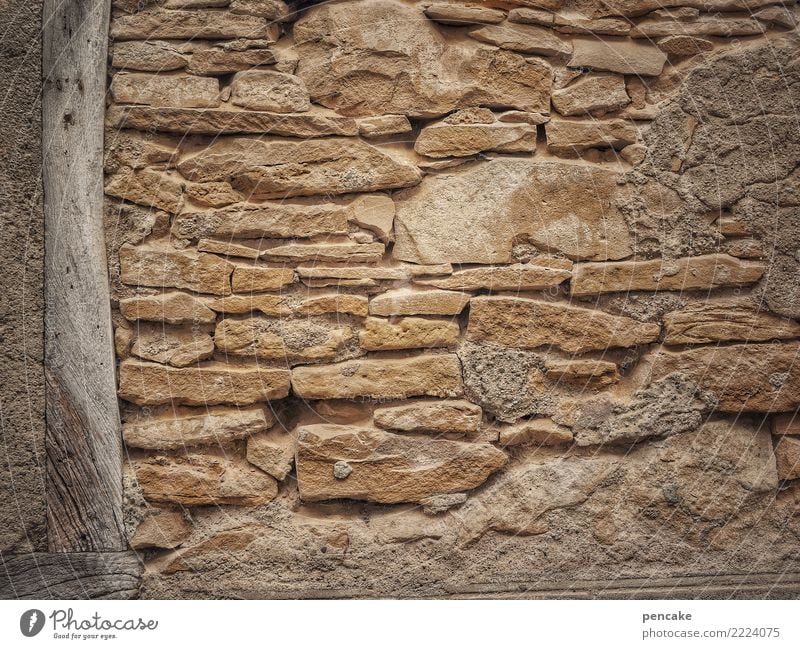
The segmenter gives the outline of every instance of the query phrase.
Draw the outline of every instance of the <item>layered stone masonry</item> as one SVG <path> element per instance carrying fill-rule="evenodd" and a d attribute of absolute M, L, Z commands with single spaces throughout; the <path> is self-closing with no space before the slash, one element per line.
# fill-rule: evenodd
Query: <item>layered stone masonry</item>
<path fill-rule="evenodd" d="M 675 436 L 693 439 L 699 432 L 753 457 L 729 468 L 751 492 L 773 494 L 800 477 L 798 322 L 800 307 L 794 233 L 775 241 L 775 213 L 796 214 L 800 157 L 796 124 L 781 125 L 793 93 L 785 75 L 797 75 L 796 5 L 778 0 L 536 0 L 476 3 L 367 0 L 295 5 L 278 0 L 114 0 L 106 145 L 107 226 L 124 437 L 129 455 L 129 521 L 133 547 L 147 550 L 165 573 L 187 570 L 199 555 L 246 549 L 259 534 L 245 524 L 181 546 L 193 534 L 187 513 L 208 505 L 262 507 L 284 492 L 304 503 L 345 499 L 388 505 L 416 502 L 430 520 L 461 507 L 460 541 L 469 544 L 486 533 L 539 534 L 546 530 L 545 512 L 582 503 L 624 461 L 581 460 L 581 448 L 645 446 Z M 773 415 L 774 446 L 737 417 Z M 716 101 L 739 73 L 753 75 L 734 105 Z M 760 125 L 754 94 L 769 101 L 770 126 Z M 772 153 L 758 149 L 764 128 L 771 128 Z M 752 73 L 739 69 L 742 56 L 752 61 Z M 523 460 L 546 446 L 544 459 Z"/>

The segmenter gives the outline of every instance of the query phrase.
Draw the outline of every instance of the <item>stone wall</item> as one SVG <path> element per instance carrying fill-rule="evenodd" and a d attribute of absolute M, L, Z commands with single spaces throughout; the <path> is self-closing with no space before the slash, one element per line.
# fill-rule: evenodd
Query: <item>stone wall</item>
<path fill-rule="evenodd" d="M 800 60 L 795 3 L 776 0 L 514 0 L 466 4 L 369 0 L 288 5 L 281 0 L 113 0 L 106 147 L 106 223 L 126 462 L 126 515 L 132 543 L 147 564 L 143 596 L 423 596 L 526 589 L 538 581 L 781 572 L 800 554 L 800 365 L 800 121 Z"/>

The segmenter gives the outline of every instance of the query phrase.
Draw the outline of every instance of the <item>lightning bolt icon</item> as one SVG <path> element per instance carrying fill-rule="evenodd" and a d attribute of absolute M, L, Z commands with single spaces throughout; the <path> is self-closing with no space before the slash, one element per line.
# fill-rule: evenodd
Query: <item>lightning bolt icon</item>
<path fill-rule="evenodd" d="M 32 631 L 38 619 L 37 612 L 33 611 L 30 616 L 29 621 L 29 632 Z"/>

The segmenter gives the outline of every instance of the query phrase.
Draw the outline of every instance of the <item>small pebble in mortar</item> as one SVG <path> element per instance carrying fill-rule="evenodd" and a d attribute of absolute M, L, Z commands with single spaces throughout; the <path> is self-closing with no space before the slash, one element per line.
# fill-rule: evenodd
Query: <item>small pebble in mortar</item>
<path fill-rule="evenodd" d="M 335 478 L 342 480 L 348 477 L 352 472 L 352 468 L 347 462 L 343 461 L 337 461 L 333 466 L 333 473 Z"/>

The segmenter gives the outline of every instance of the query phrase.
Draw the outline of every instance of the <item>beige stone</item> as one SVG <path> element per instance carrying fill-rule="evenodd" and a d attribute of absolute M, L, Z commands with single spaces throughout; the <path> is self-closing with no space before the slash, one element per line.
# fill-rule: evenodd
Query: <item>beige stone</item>
<path fill-rule="evenodd" d="M 250 548 L 254 541 L 265 536 L 268 532 L 266 527 L 253 524 L 247 524 L 239 527 L 223 530 L 200 542 L 171 554 L 159 565 L 159 572 L 163 575 L 173 575 L 180 572 L 191 571 L 199 572 L 211 562 L 218 561 L 224 563 L 230 562 L 233 553 L 240 553 Z"/>
<path fill-rule="evenodd" d="M 753 17 L 769 25 L 780 27 L 787 29 L 791 29 L 797 26 L 797 20 L 791 11 L 786 8 L 777 6 L 772 6 L 760 10 L 754 13 Z"/>
<path fill-rule="evenodd" d="M 251 436 L 269 429 L 274 420 L 270 411 L 262 408 L 233 408 L 214 407 L 207 409 L 178 409 L 178 411 L 162 415 L 144 416 L 123 424 L 122 429 L 123 438 L 127 446 L 137 448 L 161 450 L 171 450 L 204 445 L 220 445 Z"/>
<path fill-rule="evenodd" d="M 236 191 L 226 182 L 217 182 L 215 183 L 207 183 L 201 184 L 187 183 L 185 189 L 185 195 L 187 199 L 194 203 L 202 206 L 218 208 L 227 206 L 242 200 L 242 195 Z"/>
<path fill-rule="evenodd" d="M 682 22 L 655 20 L 644 20 L 637 23 L 630 32 L 631 38 L 642 38 L 653 39 L 671 36 L 710 36 L 725 37 L 758 35 L 765 31 L 764 26 L 756 20 L 747 18 L 719 18 L 715 16 L 701 17 L 697 20 L 689 22 Z"/>
<path fill-rule="evenodd" d="M 773 417 L 772 426 L 772 431 L 773 435 L 780 436 L 785 435 L 796 436 L 800 435 L 800 414 L 795 412 L 793 413 L 786 413 L 777 415 Z"/>
<path fill-rule="evenodd" d="M 369 243 L 365 244 L 353 243 L 325 243 L 315 244 L 292 243 L 267 249 L 263 254 L 266 259 L 278 261 L 301 262 L 313 261 L 320 262 L 377 262 L 382 258 L 385 248 L 383 243 Z"/>
<path fill-rule="evenodd" d="M 248 438 L 246 455 L 247 461 L 273 477 L 279 481 L 284 480 L 291 470 L 294 464 L 295 446 L 294 436 L 285 431 L 281 426 L 277 426 L 270 431 L 258 434 Z"/>
<path fill-rule="evenodd" d="M 188 294 L 179 292 L 170 292 L 153 296 L 139 296 L 120 300 L 120 311 L 125 318 L 132 321 L 141 320 L 159 322 L 170 324 L 199 323 L 210 323 L 215 321 L 216 315 L 204 302 Z"/>
<path fill-rule="evenodd" d="M 231 103 L 246 109 L 261 110 L 282 113 L 304 112 L 310 109 L 310 100 L 304 83 L 299 77 L 271 70 L 249 70 L 236 73 L 231 84 Z"/>
<path fill-rule="evenodd" d="M 657 42 L 658 47 L 668 55 L 677 56 L 692 56 L 699 53 L 713 50 L 714 46 L 713 42 L 706 39 L 684 35 L 674 35 L 661 38 Z"/>
<path fill-rule="evenodd" d="M 134 356 L 146 360 L 170 365 L 176 367 L 185 367 L 209 358 L 213 355 L 214 348 L 213 341 L 209 335 L 201 331 L 197 331 L 167 328 L 162 325 L 150 325 L 140 324 L 131 351 Z"/>
<path fill-rule="evenodd" d="M 467 337 L 471 340 L 491 342 L 507 346 L 528 349 L 552 345 L 572 354 L 615 347 L 629 347 L 655 341 L 660 333 L 660 325 L 639 322 L 627 317 L 612 315 L 601 311 L 572 306 L 566 303 L 550 302 L 526 298 L 487 296 L 480 296 L 471 298 Z"/>
<path fill-rule="evenodd" d="M 561 114 L 566 116 L 581 115 L 597 115 L 618 110 L 630 103 L 630 99 L 627 93 L 624 78 L 617 75 L 593 75 L 580 78 L 575 82 L 564 88 L 555 90 L 552 95 L 553 106 Z"/>
<path fill-rule="evenodd" d="M 299 427 L 296 460 L 300 498 L 305 501 L 316 501 L 340 498 L 348 498 L 383 503 L 415 502 L 437 494 L 466 491 L 478 486 L 507 462 L 506 454 L 490 445 L 441 440 L 421 440 L 393 434 L 377 429 L 322 424 Z M 333 474 L 336 463 L 344 463 L 352 470 L 345 478 L 339 479 Z"/>
<path fill-rule="evenodd" d="M 113 76 L 111 84 L 111 96 L 118 103 L 151 105 L 156 107 L 167 106 L 194 108 L 219 107 L 219 82 L 215 78 L 192 76 L 154 75 L 142 73 L 119 73 Z"/>
<path fill-rule="evenodd" d="M 137 171 L 146 168 L 151 165 L 170 166 L 176 153 L 175 142 L 163 136 L 142 133 L 130 130 L 108 130 L 105 134 L 105 145 L 104 170 L 107 174 L 118 173 L 126 167 Z"/>
<path fill-rule="evenodd" d="M 372 351 L 382 350 L 423 349 L 439 347 L 451 347 L 457 344 L 460 333 L 460 329 L 457 322 L 410 317 L 401 318 L 395 321 L 379 318 L 370 317 L 365 321 L 364 328 L 359 335 L 360 346 L 364 349 Z"/>
<path fill-rule="evenodd" d="M 558 285 L 570 278 L 571 274 L 569 270 L 561 268 L 553 268 L 531 264 L 515 264 L 508 266 L 480 267 L 457 271 L 445 278 L 429 279 L 414 279 L 415 283 L 428 286 L 444 289 L 468 291 L 486 289 L 497 291 L 504 290 L 540 290 Z"/>
<path fill-rule="evenodd" d="M 148 502 L 173 504 L 185 506 L 224 505 L 236 505 L 253 507 L 265 504 L 277 496 L 277 483 L 274 478 L 242 461 L 229 460 L 213 456 L 192 455 L 179 458 L 151 458 L 134 462 L 134 471 L 144 497 Z"/>
<path fill-rule="evenodd" d="M 155 363 L 127 360 L 119 365 L 119 397 L 138 405 L 156 405 L 166 403 L 174 403 L 188 405 L 249 405 L 257 402 L 283 398 L 289 394 L 290 373 L 287 369 L 269 368 L 262 365 L 244 366 L 213 362 L 189 368 L 173 368 Z"/>
<path fill-rule="evenodd" d="M 460 124 L 456 125 L 440 122 L 423 128 L 414 145 L 415 151 L 422 155 L 437 158 L 470 156 L 483 151 L 492 151 L 506 153 L 533 153 L 536 148 L 536 126 L 501 123 L 487 124 Z"/>
<path fill-rule="evenodd" d="M 400 266 L 331 266 L 301 266 L 296 269 L 300 279 L 321 279 L 325 278 L 339 280 L 367 279 L 374 280 L 403 280 L 409 277 L 408 271 Z"/>
<path fill-rule="evenodd" d="M 631 26 L 628 21 L 611 18 L 602 18 L 594 19 L 555 13 L 524 7 L 510 10 L 508 17 L 511 22 L 542 25 L 554 29 L 558 32 L 569 34 L 592 34 L 618 36 L 625 36 L 630 32 Z"/>
<path fill-rule="evenodd" d="M 572 121 L 564 120 L 551 120 L 545 126 L 548 150 L 557 155 L 573 156 L 589 149 L 599 148 L 600 149 L 611 148 L 619 150 L 636 142 L 638 138 L 638 130 L 636 126 L 625 120 L 619 119 L 611 120 Z"/>
<path fill-rule="evenodd" d="M 369 309 L 371 315 L 385 316 L 406 315 L 456 315 L 462 311 L 469 301 L 469 295 L 464 293 L 440 290 L 418 290 L 402 288 L 385 292 L 371 299 Z"/>
<path fill-rule="evenodd" d="M 575 38 L 573 42 L 573 52 L 568 66 L 632 75 L 655 76 L 661 74 L 667 56 L 656 47 L 633 41 L 589 38 Z"/>
<path fill-rule="evenodd" d="M 351 118 L 324 114 L 283 114 L 266 112 L 176 108 L 155 108 L 143 106 L 111 106 L 107 112 L 106 123 L 114 127 L 180 134 L 194 134 L 218 136 L 229 134 L 266 134 L 282 136 L 309 138 L 332 135 L 357 135 L 358 129 L 356 121 Z"/>
<path fill-rule="evenodd" d="M 134 170 L 122 168 L 118 172 L 106 177 L 104 190 L 106 194 L 145 206 L 158 208 L 170 213 L 175 214 L 179 211 L 183 201 L 183 186 L 174 174 L 164 173 L 150 169 Z"/>
<path fill-rule="evenodd" d="M 460 396 L 462 391 L 460 362 L 454 354 L 428 354 L 404 358 L 371 359 L 347 361 L 331 365 L 311 367 L 297 367 L 292 370 L 292 389 L 297 396 L 309 399 L 353 399 L 364 397 L 379 399 L 403 399 L 416 396 L 451 397 Z"/>
<path fill-rule="evenodd" d="M 259 249 L 248 245 L 235 243 L 227 241 L 222 241 L 211 239 L 200 239 L 197 245 L 197 251 L 217 254 L 226 257 L 231 257 L 244 258 L 254 260 L 260 256 L 261 252 Z"/>
<path fill-rule="evenodd" d="M 150 548 L 167 549 L 173 549 L 181 545 L 189 536 L 192 530 L 191 525 L 180 511 L 157 510 L 144 518 L 137 527 L 135 532 L 130 542 L 132 548 L 137 550 Z"/>
<path fill-rule="evenodd" d="M 270 291 L 277 290 L 294 283 L 294 271 L 290 268 L 277 268 L 261 266 L 249 266 L 239 265 L 233 270 L 232 283 L 233 291 L 237 293 L 253 293 L 261 291 Z"/>
<path fill-rule="evenodd" d="M 358 120 L 359 134 L 364 137 L 371 138 L 408 133 L 412 131 L 412 127 L 408 119 L 405 115 L 380 115 L 382 116 L 369 117 Z"/>
<path fill-rule="evenodd" d="M 573 51 L 570 43 L 561 39 L 548 30 L 533 26 L 510 23 L 506 23 L 502 25 L 490 25 L 472 30 L 468 34 L 473 38 L 506 49 L 528 54 L 535 54 L 545 56 L 567 56 Z"/>
<path fill-rule="evenodd" d="M 112 49 L 112 67 L 151 72 L 164 72 L 181 69 L 187 66 L 188 56 L 172 44 L 164 41 L 132 41 L 115 43 Z"/>
<path fill-rule="evenodd" d="M 698 9 L 704 12 L 732 12 L 755 9 L 767 5 L 775 4 L 776 0 L 603 0 L 602 13 L 606 15 L 635 16 L 640 16 L 655 10 L 686 7 Z"/>
<path fill-rule="evenodd" d="M 366 317 L 368 313 L 368 297 L 359 295 L 339 294 L 315 295 L 304 299 L 295 307 L 295 314 L 309 316 L 327 314 L 348 314 L 362 317 Z"/>
<path fill-rule="evenodd" d="M 736 341 L 765 341 L 800 337 L 800 326 L 797 322 L 764 312 L 759 312 L 748 299 L 721 299 L 700 303 L 691 303 L 683 309 L 665 314 L 663 319 L 665 326 L 665 343 L 673 345 Z"/>
<path fill-rule="evenodd" d="M 162 10 L 156 9 L 127 16 L 118 16 L 112 21 L 111 36 L 116 40 L 179 39 L 221 39 L 234 38 L 263 39 L 275 42 L 280 32 L 279 26 L 265 18 L 208 10 Z"/>
<path fill-rule="evenodd" d="M 800 439 L 788 437 L 783 437 L 778 439 L 774 449 L 775 453 L 778 478 L 781 480 L 794 480 L 800 478 Z"/>
<path fill-rule="evenodd" d="M 207 301 L 208 307 L 219 313 L 246 314 L 257 311 L 269 316 L 290 316 L 293 312 L 288 303 L 287 297 L 283 295 L 272 295 L 251 294 L 247 295 L 232 295 Z"/>
<path fill-rule="evenodd" d="M 760 262 L 743 261 L 724 254 L 712 254 L 671 260 L 663 259 L 609 263 L 596 263 L 576 264 L 571 282 L 571 294 L 577 296 L 613 292 L 623 292 L 641 290 L 683 290 L 706 289 L 749 284 L 759 281 L 766 267 Z"/>
<path fill-rule="evenodd" d="M 417 263 L 438 263 L 442 262 L 496 264 L 513 262 L 512 244 L 524 234 L 541 249 L 565 254 L 574 259 L 621 259 L 632 254 L 631 238 L 624 218 L 615 205 L 619 176 L 616 172 L 593 166 L 549 161 L 500 159 L 473 166 L 462 172 L 457 170 L 426 177 L 417 188 L 396 193 L 395 244 L 392 254 L 397 259 Z"/>
<path fill-rule="evenodd" d="M 178 163 L 178 170 L 188 179 L 200 182 L 228 180 L 234 188 L 251 198 L 264 199 L 323 194 L 335 194 L 372 191 L 410 186 L 418 183 L 421 177 L 418 169 L 409 163 L 361 141 L 336 138 L 298 141 L 242 138 L 218 138 L 215 142 L 201 152 Z"/>
<path fill-rule="evenodd" d="M 466 24 L 498 24 L 504 21 L 506 16 L 505 12 L 499 10 L 477 5 L 464 5 L 440 2 L 432 4 L 424 8 L 425 15 L 436 22 L 448 25 L 462 26 Z"/>
<path fill-rule="evenodd" d="M 374 425 L 380 428 L 408 432 L 416 432 L 434 434 L 457 433 L 479 433 L 482 421 L 482 408 L 465 400 L 443 400 L 441 401 L 420 401 L 394 406 L 376 408 L 374 412 Z"/>
<path fill-rule="evenodd" d="M 392 237 L 395 209 L 394 201 L 388 196 L 381 194 L 360 196 L 352 202 L 352 213 L 349 218 L 351 222 L 374 233 L 380 241 L 388 242 Z"/>
<path fill-rule="evenodd" d="M 291 18 L 293 14 L 293 10 L 287 3 L 282 0 L 231 0 L 230 7 L 230 11 L 235 14 L 245 14 L 265 17 L 271 20 L 283 21 Z"/>
<path fill-rule="evenodd" d="M 716 347 L 700 347 L 681 352 L 660 352 L 652 358 L 649 377 L 658 379 L 674 372 L 682 373 L 701 387 L 712 392 L 719 401 L 717 408 L 720 412 L 740 413 L 745 412 L 776 412 L 793 410 L 800 406 L 800 366 L 797 361 L 800 350 L 798 342 L 774 344 L 739 344 Z"/>
<path fill-rule="evenodd" d="M 192 53 L 187 69 L 191 73 L 203 75 L 217 75 L 228 74 L 252 69 L 257 66 L 271 65 L 276 63 L 276 53 L 268 47 L 259 47 L 240 51 L 212 48 L 201 49 Z"/>
<path fill-rule="evenodd" d="M 509 426 L 505 426 L 500 429 L 499 442 L 500 446 L 519 446 L 523 445 L 550 446 L 573 443 L 573 434 L 570 429 L 555 423 L 550 418 L 539 418 L 525 421 Z"/>
<path fill-rule="evenodd" d="M 608 361 L 587 359 L 556 360 L 550 359 L 545 362 L 545 376 L 552 381 L 572 387 L 582 389 L 586 388 L 597 389 L 616 384 L 620 379 L 616 363 Z"/>
<path fill-rule="evenodd" d="M 230 280 L 234 266 L 221 258 L 210 254 L 176 250 L 164 247 L 123 245 L 119 250 L 121 280 L 125 285 L 180 288 L 217 295 L 226 295 L 230 293 Z"/>

